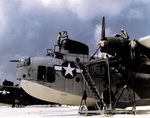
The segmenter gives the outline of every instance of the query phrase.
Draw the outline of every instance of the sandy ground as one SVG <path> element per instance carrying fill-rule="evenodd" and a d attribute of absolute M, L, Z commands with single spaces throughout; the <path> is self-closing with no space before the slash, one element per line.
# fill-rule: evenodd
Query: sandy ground
<path fill-rule="evenodd" d="M 0 118 L 90 118 L 103 118 L 108 117 L 125 118 L 150 118 L 150 113 L 148 114 L 135 114 L 137 115 L 129 114 L 119 114 L 111 116 L 109 115 L 99 115 L 87 116 L 79 115 L 78 112 L 79 107 L 77 106 L 59 106 L 53 107 L 47 106 L 41 105 L 43 106 L 29 106 L 21 108 L 11 108 L 11 106 L 7 106 L 3 105 L 4 106 L 0 106 Z M 143 109 L 145 110 L 150 109 L 150 106 L 146 107 L 140 107 L 136 109 Z"/>

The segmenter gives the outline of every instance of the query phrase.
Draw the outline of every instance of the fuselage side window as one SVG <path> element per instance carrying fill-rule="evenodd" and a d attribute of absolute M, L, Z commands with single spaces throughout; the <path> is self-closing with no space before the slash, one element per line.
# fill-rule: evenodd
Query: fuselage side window
<path fill-rule="evenodd" d="M 53 67 L 47 67 L 47 81 L 52 83 L 53 82 L 55 81 L 55 71 Z"/>
<path fill-rule="evenodd" d="M 41 80 L 45 80 L 46 76 L 46 67 L 44 66 L 38 66 L 37 79 Z"/>

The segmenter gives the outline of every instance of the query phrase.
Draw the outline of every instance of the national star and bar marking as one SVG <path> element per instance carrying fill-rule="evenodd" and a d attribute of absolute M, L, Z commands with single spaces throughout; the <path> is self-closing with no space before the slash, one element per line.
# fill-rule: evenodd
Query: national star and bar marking
<path fill-rule="evenodd" d="M 64 77 L 67 77 L 68 74 L 69 76 L 70 74 L 71 78 L 75 77 L 76 73 L 82 73 L 80 72 L 84 70 L 80 69 L 76 68 L 77 67 L 72 63 L 71 65 L 71 62 L 65 62 L 61 65 L 63 66 L 57 66 L 59 65 L 55 66 L 55 70 L 58 71 L 63 71 L 64 68 L 65 72 L 63 73 L 62 73 Z M 74 67 L 72 66 L 74 65 Z"/>

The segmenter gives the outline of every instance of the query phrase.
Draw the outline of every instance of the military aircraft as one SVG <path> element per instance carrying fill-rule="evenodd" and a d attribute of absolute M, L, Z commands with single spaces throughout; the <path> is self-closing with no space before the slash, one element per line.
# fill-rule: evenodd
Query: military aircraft
<path fill-rule="evenodd" d="M 134 57 L 132 57 L 130 42 L 132 39 L 128 39 L 118 34 L 113 37 L 105 37 L 105 17 L 103 17 L 102 22 L 102 31 L 101 36 L 100 45 L 97 50 L 93 55 L 89 55 L 89 48 L 86 44 L 70 39 L 66 31 L 59 33 L 58 41 L 58 45 L 54 45 L 54 49 L 47 49 L 47 54 L 44 56 L 34 57 L 26 57 L 19 60 L 11 60 L 11 62 L 17 62 L 17 79 L 20 80 L 20 86 L 26 93 L 35 98 L 45 101 L 54 103 L 76 105 L 80 105 L 85 107 L 80 107 L 81 112 L 86 109 L 85 106 L 93 106 L 99 110 L 106 110 L 110 109 L 112 113 L 116 107 L 133 105 L 133 110 L 135 110 L 135 105 L 144 104 L 146 99 L 150 98 L 150 92 L 149 94 L 150 84 L 150 52 L 150 41 L 149 37 L 145 39 L 138 40 L 134 40 L 136 44 L 136 47 L 134 51 Z M 104 58 L 94 56 L 100 48 L 100 53 L 106 53 L 106 57 Z M 62 40 L 60 43 L 60 39 Z"/>
<path fill-rule="evenodd" d="M 89 53 L 89 49 L 87 45 L 77 41 L 69 39 L 68 36 L 67 31 L 63 32 L 61 37 L 63 38 L 60 45 L 56 45 L 54 46 L 54 50 L 50 49 L 47 49 L 47 53 L 45 56 L 37 57 L 26 57 L 19 60 L 11 60 L 11 62 L 17 62 L 17 79 L 20 80 L 20 85 L 23 90 L 30 95 L 36 98 L 38 98 L 45 101 L 50 101 L 54 103 L 66 104 L 79 105 L 81 101 L 82 96 L 82 92 L 85 87 L 81 73 L 82 70 L 76 66 L 75 62 L 79 61 L 82 63 L 87 63 L 90 57 Z M 93 104 L 93 98 L 88 97 L 88 104 Z"/>
<path fill-rule="evenodd" d="M 37 99 L 33 97 L 28 94 L 18 85 L 14 85 L 14 83 L 10 81 L 6 80 L 5 79 L 0 87 L 0 103 L 12 105 L 12 107 L 22 107 L 28 105 L 46 104 L 52 104 L 52 103 L 40 100 L 41 99 Z"/>

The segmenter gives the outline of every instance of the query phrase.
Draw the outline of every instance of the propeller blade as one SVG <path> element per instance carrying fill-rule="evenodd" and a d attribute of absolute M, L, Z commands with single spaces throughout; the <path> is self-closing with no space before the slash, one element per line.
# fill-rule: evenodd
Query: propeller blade
<path fill-rule="evenodd" d="M 105 17 L 103 16 L 102 20 L 102 24 L 101 35 L 101 39 L 104 39 L 105 37 Z"/>

